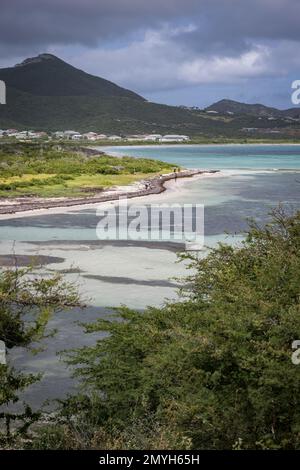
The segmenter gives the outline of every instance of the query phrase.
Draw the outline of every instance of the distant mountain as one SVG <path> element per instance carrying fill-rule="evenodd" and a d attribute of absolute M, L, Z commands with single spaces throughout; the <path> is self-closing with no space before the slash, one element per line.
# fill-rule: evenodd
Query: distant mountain
<path fill-rule="evenodd" d="M 244 114 L 250 114 L 258 116 L 268 116 L 272 115 L 277 114 L 278 110 L 274 108 L 268 107 L 261 104 L 247 104 L 240 102 L 232 100 L 227 99 L 223 99 L 219 101 L 206 108 L 206 111 L 215 111 L 223 114 L 227 113 Z"/>
<path fill-rule="evenodd" d="M 5 81 L 9 87 L 37 96 L 105 96 L 124 97 L 144 101 L 144 98 L 135 93 L 120 87 L 109 81 L 86 73 L 72 66 L 53 55 L 49 54 L 42 54 L 36 57 L 24 60 L 21 64 L 17 64 L 15 67 L 0 69 L 0 79 Z"/>
<path fill-rule="evenodd" d="M 249 115 L 253 115 L 261 117 L 300 117 L 300 108 L 292 108 L 285 110 L 281 110 L 271 107 L 266 106 L 261 104 L 248 104 L 228 99 L 223 99 L 219 101 L 206 108 L 205 111 L 212 111 L 223 114 L 230 114 Z"/>
<path fill-rule="evenodd" d="M 13 67 L 0 69 L 0 80 L 4 80 L 7 86 L 7 105 L 0 105 L 0 128 L 37 129 L 49 131 L 70 129 L 74 129 L 81 132 L 90 130 L 107 133 L 116 133 L 120 134 L 146 132 L 181 133 L 187 132 L 199 133 L 200 129 L 206 129 L 210 126 L 207 120 L 188 110 L 183 110 L 179 107 L 162 105 L 148 102 L 139 95 L 102 78 L 96 77 L 77 69 L 51 54 L 40 54 L 39 56 L 27 59 Z"/>
<path fill-rule="evenodd" d="M 267 129 L 292 127 L 290 135 L 295 136 L 294 128 L 300 125 L 285 117 L 295 118 L 299 117 L 299 109 L 292 109 L 284 112 L 261 105 L 250 105 L 229 100 L 223 100 L 211 106 L 204 111 L 195 107 L 191 108 L 159 104 L 149 102 L 139 95 L 102 78 L 94 76 L 76 68 L 51 54 L 40 54 L 39 56 L 27 59 L 13 67 L 0 69 L 0 80 L 4 80 L 7 86 L 7 105 L 0 105 L 0 128 L 33 129 L 49 131 L 72 129 L 79 132 L 90 131 L 119 135 L 146 133 L 175 134 L 186 134 L 203 138 L 230 138 L 234 137 L 245 138 L 245 128 L 257 128 L 262 133 Z M 275 116 L 279 120 L 270 121 L 270 116 Z M 275 132 L 272 138 L 276 138 Z M 206 111 L 216 111 L 211 113 Z"/>

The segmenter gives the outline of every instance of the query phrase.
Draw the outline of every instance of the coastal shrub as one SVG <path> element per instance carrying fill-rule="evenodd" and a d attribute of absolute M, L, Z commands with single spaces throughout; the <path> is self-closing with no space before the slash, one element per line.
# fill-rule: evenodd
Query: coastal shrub
<path fill-rule="evenodd" d="M 142 158 L 124 157 L 114 157 L 107 155 L 100 154 L 96 157 L 92 157 L 80 152 L 72 151 L 72 146 L 62 148 L 58 150 L 54 146 L 44 144 L 40 147 L 21 144 L 7 145 L 0 149 L 0 178 L 6 178 L 18 175 L 34 174 L 75 175 L 91 175 L 99 173 L 108 174 L 114 174 L 118 165 L 118 172 L 123 174 L 142 173 L 156 173 L 164 169 L 172 169 L 173 165 L 161 161 Z M 15 145 L 18 150 L 16 152 Z"/>
<path fill-rule="evenodd" d="M 300 338 L 300 214 L 284 215 L 280 210 L 273 214 L 273 221 L 263 228 L 252 224 L 245 240 L 240 248 L 220 244 L 203 259 L 195 255 L 184 255 L 190 263 L 190 274 L 182 286 L 180 302 L 168 303 L 161 308 L 149 308 L 143 313 L 126 308 L 119 309 L 116 320 L 100 320 L 84 326 L 87 333 L 106 332 L 107 336 L 94 344 L 68 353 L 68 364 L 76 367 L 74 373 L 81 382 L 83 395 L 65 401 L 62 411 L 66 425 L 76 418 L 78 427 L 87 426 L 94 431 L 90 446 L 98 430 L 109 434 L 113 440 L 129 434 L 133 423 L 144 423 L 144 429 L 149 418 L 170 434 L 178 436 L 193 449 L 300 449 L 300 367 L 292 362 L 292 342 Z M 117 442 L 123 448 L 136 448 L 134 438 Z M 149 431 L 147 446 L 152 449 L 156 438 Z M 170 441 L 166 440 L 165 448 L 169 447 Z"/>
<path fill-rule="evenodd" d="M 11 412 L 10 405 L 19 401 L 19 393 L 27 387 L 41 378 L 39 374 L 25 374 L 15 369 L 10 359 L 10 351 L 16 348 L 26 348 L 33 351 L 35 346 L 46 336 L 52 333 L 46 330 L 48 322 L 52 315 L 64 309 L 80 305 L 78 295 L 75 288 L 64 281 L 61 275 L 57 274 L 46 278 L 33 275 L 33 268 L 0 270 L 0 340 L 4 342 L 7 350 L 7 359 L 6 364 L 0 364 L 0 445 L 12 443 L 18 434 L 24 434 L 30 425 L 39 418 L 39 413 L 32 411 L 30 407 L 26 405 L 17 413 Z M 11 423 L 14 423 L 14 432 L 11 432 Z"/>
<path fill-rule="evenodd" d="M 26 445 L 26 449 L 47 450 L 79 450 L 104 449 L 117 450 L 121 449 L 138 450 L 160 450 L 167 449 L 190 450 L 191 442 L 176 429 L 174 429 L 169 425 L 162 425 L 158 422 L 153 420 L 151 416 L 147 416 L 144 420 L 135 420 L 128 423 L 125 429 L 119 428 L 116 424 L 109 428 L 96 425 L 86 418 L 84 423 L 74 413 L 69 421 L 60 419 L 52 424 L 40 427 L 38 432 Z"/>
<path fill-rule="evenodd" d="M 38 178 L 33 178 L 29 180 L 25 181 L 15 181 L 8 183 L 4 183 L 0 184 L 0 191 L 4 190 L 11 191 L 22 188 L 28 188 L 36 186 L 45 186 L 53 184 L 62 184 L 73 179 L 73 177 L 69 175 L 58 175 L 60 176 L 55 176 L 47 178 L 42 179 Z"/>
<path fill-rule="evenodd" d="M 98 175 L 113 176 L 121 175 L 119 181 L 116 177 L 108 186 L 122 184 L 122 175 L 149 174 L 172 171 L 173 165 L 156 160 L 128 157 L 114 157 L 100 153 L 96 157 L 83 149 L 79 151 L 71 145 L 65 145 L 60 148 L 52 144 L 43 144 L 37 145 L 12 143 L 3 145 L 0 149 L 0 196 L 18 196 L 30 194 L 43 197 L 60 196 L 83 196 L 81 189 L 81 177 L 93 177 Z M 103 184 L 94 181 L 91 185 L 97 190 Z M 68 185 L 66 181 L 78 179 L 72 185 Z M 38 176 L 44 174 L 44 179 Z M 18 181 L 16 177 L 22 177 Z"/>

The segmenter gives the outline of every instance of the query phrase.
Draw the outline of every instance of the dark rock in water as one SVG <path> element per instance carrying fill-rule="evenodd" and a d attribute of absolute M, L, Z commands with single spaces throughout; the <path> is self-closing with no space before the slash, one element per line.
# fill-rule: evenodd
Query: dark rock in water
<path fill-rule="evenodd" d="M 156 280 L 155 279 L 151 280 L 140 280 L 132 278 L 126 277 L 109 276 L 93 275 L 88 275 L 82 276 L 88 279 L 98 280 L 102 282 L 106 282 L 112 284 L 134 285 L 139 285 L 155 287 L 172 287 L 176 288 L 180 285 L 167 280 L 160 279 Z"/>
<path fill-rule="evenodd" d="M 64 258 L 51 256 L 39 255 L 35 255 L 31 256 L 27 255 L 18 255 L 12 254 L 14 255 L 0 255 L 0 266 L 5 267 L 13 267 L 36 266 L 42 266 L 53 263 L 60 263 L 64 262 Z"/>

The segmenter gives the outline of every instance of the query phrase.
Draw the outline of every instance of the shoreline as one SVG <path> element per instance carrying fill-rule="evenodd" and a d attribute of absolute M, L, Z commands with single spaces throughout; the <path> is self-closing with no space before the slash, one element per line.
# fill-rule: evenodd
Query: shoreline
<path fill-rule="evenodd" d="M 265 142 L 255 143 L 254 142 L 248 143 L 233 142 L 219 143 L 189 143 L 179 144 L 181 143 L 160 144 L 156 143 L 152 144 L 140 143 L 142 144 L 129 144 L 125 142 L 118 145 L 114 144 L 110 145 L 106 143 L 102 144 L 97 142 L 93 145 L 89 144 L 91 149 L 96 148 L 103 149 L 104 152 L 113 148 L 117 150 L 119 148 L 124 149 L 128 149 L 132 148 L 136 149 L 141 148 L 173 148 L 192 147 L 196 146 L 203 147 L 213 147 L 236 146 L 279 146 L 277 147 L 286 146 L 300 146 L 300 142 L 298 143 L 293 142 L 283 143 L 284 142 L 276 143 L 269 143 Z"/>
<path fill-rule="evenodd" d="M 192 170 L 182 170 L 176 173 L 170 173 L 140 181 L 131 185 L 117 188 L 115 191 L 111 187 L 100 194 L 92 197 L 76 198 L 55 198 L 46 200 L 44 199 L 35 198 L 31 201 L 27 200 L 23 202 L 19 200 L 6 200 L 2 206 L 0 201 L 0 220 L 21 216 L 38 214 L 42 211 L 47 211 L 53 209 L 57 209 L 61 210 L 67 208 L 73 208 L 83 206 L 116 201 L 122 196 L 128 199 L 160 194 L 164 192 L 168 189 L 164 184 L 175 179 L 190 178 L 197 175 L 218 173 L 221 170 L 206 170 L 194 169 Z M 141 188 L 142 183 L 145 187 Z"/>

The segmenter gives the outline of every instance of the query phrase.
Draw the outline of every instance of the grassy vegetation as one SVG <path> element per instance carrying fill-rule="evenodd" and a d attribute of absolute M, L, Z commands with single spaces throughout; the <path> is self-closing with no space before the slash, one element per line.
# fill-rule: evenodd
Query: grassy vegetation
<path fill-rule="evenodd" d="M 39 145 L 31 144 L 5 144 L 0 147 L 0 197 L 35 196 L 48 197 L 61 196 L 84 197 L 87 193 L 91 195 L 101 190 L 117 185 L 125 185 L 156 174 L 170 171 L 173 166 L 163 162 L 146 159 L 141 159 L 128 157 L 118 158 L 100 154 L 91 156 L 71 145 L 65 145 L 43 144 Z"/>

